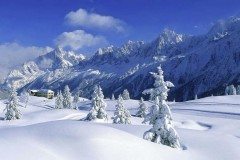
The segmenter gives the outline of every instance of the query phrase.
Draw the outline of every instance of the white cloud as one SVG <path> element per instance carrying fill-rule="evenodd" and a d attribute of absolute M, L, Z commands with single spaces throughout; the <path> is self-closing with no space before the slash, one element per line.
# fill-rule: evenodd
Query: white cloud
<path fill-rule="evenodd" d="M 66 47 L 70 48 L 74 50 L 77 50 L 82 49 L 88 47 L 96 47 L 98 46 L 107 44 L 107 43 L 106 39 L 102 36 L 95 36 L 91 34 L 87 33 L 83 30 L 76 30 L 72 32 L 65 32 L 59 35 L 55 40 L 56 45 L 60 46 L 61 47 Z"/>
<path fill-rule="evenodd" d="M 101 14 L 94 13 L 90 13 L 83 9 L 78 9 L 76 12 L 72 11 L 65 16 L 65 19 L 69 25 L 76 26 L 78 26 L 90 28 L 96 28 L 106 30 L 112 29 L 118 32 L 124 32 L 124 28 L 125 24 L 124 22 L 118 19 L 111 16 L 99 15 Z"/>
<path fill-rule="evenodd" d="M 2 43 L 4 44 L 0 44 L 0 80 L 7 74 L 10 69 L 25 62 L 26 61 L 33 59 L 52 50 L 50 47 L 42 47 L 28 46 L 26 47 L 21 45 L 17 43 Z"/>

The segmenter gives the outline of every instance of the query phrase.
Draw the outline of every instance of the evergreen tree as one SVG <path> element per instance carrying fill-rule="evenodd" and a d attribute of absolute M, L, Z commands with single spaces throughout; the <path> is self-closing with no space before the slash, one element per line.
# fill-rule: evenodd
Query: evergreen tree
<path fill-rule="evenodd" d="M 225 91 L 225 95 L 229 95 L 229 86 L 226 86 Z"/>
<path fill-rule="evenodd" d="M 74 95 L 73 102 L 73 108 L 77 110 L 78 109 L 77 104 L 79 101 L 79 92 L 78 92 Z"/>
<path fill-rule="evenodd" d="M 143 98 L 141 96 L 141 98 L 139 102 L 139 106 L 136 116 L 139 117 L 143 118 L 147 115 L 148 109 L 145 103 L 144 102 Z"/>
<path fill-rule="evenodd" d="M 24 103 L 24 107 L 26 108 L 29 100 L 29 94 L 25 89 L 20 95 L 20 102 Z"/>
<path fill-rule="evenodd" d="M 234 85 L 230 85 L 229 88 L 229 95 L 236 95 L 236 87 L 235 89 Z"/>
<path fill-rule="evenodd" d="M 199 99 L 198 98 L 197 93 L 195 96 L 195 100 Z"/>
<path fill-rule="evenodd" d="M 111 100 L 115 100 L 114 94 L 112 94 Z"/>
<path fill-rule="evenodd" d="M 122 94 L 123 101 L 124 100 L 129 100 L 130 98 L 130 97 L 129 93 L 127 89 L 125 89 Z"/>
<path fill-rule="evenodd" d="M 171 111 L 166 101 L 168 95 L 169 87 L 173 87 L 174 86 L 171 82 L 167 81 L 164 81 L 163 71 L 162 70 L 160 65 L 158 68 L 158 73 L 150 73 L 154 76 L 155 80 L 154 87 L 156 88 L 152 88 L 150 94 L 152 94 L 155 98 L 155 103 L 151 108 L 150 112 L 145 118 L 144 123 L 148 121 L 151 126 L 152 124 L 152 128 L 144 133 L 143 138 L 150 141 L 157 143 L 160 143 L 175 148 L 179 148 L 180 146 L 179 139 L 178 135 L 173 126 L 172 122 L 172 118 Z"/>
<path fill-rule="evenodd" d="M 6 111 L 5 116 L 5 120 L 9 120 L 20 119 L 21 115 L 19 108 L 18 110 L 19 105 L 18 101 L 17 94 L 15 87 L 13 85 L 13 88 L 11 90 L 7 105 L 6 104 L 6 108 L 3 110 Z"/>
<path fill-rule="evenodd" d="M 57 94 L 57 96 L 55 100 L 55 109 L 62 109 L 63 107 L 63 97 L 61 92 L 60 90 Z"/>
<path fill-rule="evenodd" d="M 72 108 L 71 95 L 70 90 L 67 84 L 64 89 L 63 96 L 63 107 L 66 108 L 71 109 Z"/>
<path fill-rule="evenodd" d="M 240 95 L 240 85 L 238 85 L 236 93 L 238 94 L 236 95 Z"/>
<path fill-rule="evenodd" d="M 92 107 L 90 111 L 85 119 L 86 120 L 90 121 L 92 120 L 99 119 L 108 120 L 107 112 L 105 110 L 106 106 L 107 106 L 105 102 L 104 101 L 104 96 L 101 88 L 98 84 L 98 86 L 95 86 L 94 91 L 92 95 Z"/>
<path fill-rule="evenodd" d="M 113 123 L 120 124 L 130 124 L 131 122 L 130 120 L 131 116 L 129 111 L 125 108 L 123 104 L 123 100 L 122 96 L 119 96 L 117 103 L 115 113 L 114 111 Z"/>

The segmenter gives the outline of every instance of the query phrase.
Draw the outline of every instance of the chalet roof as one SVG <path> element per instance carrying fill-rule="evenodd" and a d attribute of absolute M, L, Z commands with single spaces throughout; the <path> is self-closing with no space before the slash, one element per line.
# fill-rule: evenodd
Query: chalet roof
<path fill-rule="evenodd" d="M 31 92 L 35 92 L 35 93 L 39 91 L 40 90 L 30 90 Z"/>
<path fill-rule="evenodd" d="M 47 89 L 41 89 L 39 90 L 30 90 L 31 92 L 38 93 L 36 92 L 43 93 L 54 93 L 54 91 Z"/>

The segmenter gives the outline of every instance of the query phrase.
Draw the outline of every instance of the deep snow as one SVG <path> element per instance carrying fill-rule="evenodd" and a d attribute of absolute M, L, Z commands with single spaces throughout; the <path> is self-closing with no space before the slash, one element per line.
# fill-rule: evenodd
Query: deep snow
<path fill-rule="evenodd" d="M 7 121 L 2 120 L 4 116 L 3 112 L 0 113 L 0 159 L 6 159 L 11 160 L 15 159 L 22 160 L 77 160 L 81 159 L 96 160 L 129 160 L 150 160 L 154 159 L 171 160 L 232 160 L 240 160 L 240 96 L 219 96 L 217 97 L 209 97 L 192 101 L 184 102 L 168 102 L 172 108 L 175 127 L 179 134 L 183 150 L 173 149 L 169 147 L 147 141 L 142 138 L 143 133 L 151 127 L 149 125 L 141 123 L 143 119 L 135 117 L 131 117 L 132 125 L 111 124 L 112 120 L 110 118 L 108 123 L 90 122 L 78 121 L 87 115 L 90 105 L 90 101 L 85 99 L 78 104 L 79 110 L 62 109 L 58 110 L 53 109 L 54 101 L 43 98 L 35 97 L 31 97 L 27 108 L 20 107 L 23 114 L 21 120 Z M 138 106 L 138 101 L 134 100 L 125 100 L 124 104 L 130 111 L 134 115 Z M 111 117 L 115 108 L 116 101 L 106 100 L 108 113 Z M 0 100 L 0 110 L 5 109 L 4 100 Z M 150 106 L 150 102 L 145 103 Z"/>

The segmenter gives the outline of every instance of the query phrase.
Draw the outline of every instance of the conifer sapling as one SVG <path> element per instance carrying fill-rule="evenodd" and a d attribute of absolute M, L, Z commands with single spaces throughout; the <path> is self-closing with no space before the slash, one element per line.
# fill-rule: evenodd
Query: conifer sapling
<path fill-rule="evenodd" d="M 125 89 L 122 94 L 123 101 L 124 100 L 129 100 L 130 99 L 130 95 L 127 89 Z"/>
<path fill-rule="evenodd" d="M 137 117 L 139 117 L 143 118 L 147 115 L 148 109 L 145 103 L 144 102 L 143 98 L 141 97 L 140 101 L 139 102 L 139 106 L 138 110 L 136 114 Z"/>
<path fill-rule="evenodd" d="M 115 97 L 113 93 L 111 99 L 111 100 L 115 100 Z"/>
<path fill-rule="evenodd" d="M 11 120 L 20 119 L 21 115 L 21 113 L 18 107 L 19 107 L 19 104 L 16 90 L 14 86 L 13 86 L 11 90 L 7 105 L 5 106 L 7 107 L 3 110 L 6 111 L 5 116 L 5 120 Z"/>
<path fill-rule="evenodd" d="M 130 124 L 131 122 L 130 120 L 131 116 L 130 112 L 124 107 L 123 103 L 123 99 L 121 95 L 120 95 L 118 99 L 115 112 L 114 111 L 113 123 L 120 124 Z"/>
<path fill-rule="evenodd" d="M 71 95 L 70 90 L 67 84 L 64 89 L 63 96 L 63 107 L 65 108 L 72 109 Z"/>
<path fill-rule="evenodd" d="M 63 97 L 61 92 L 60 90 L 57 94 L 55 101 L 55 109 L 62 109 L 63 107 Z"/>

